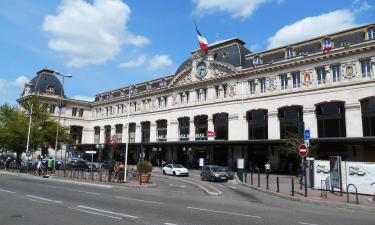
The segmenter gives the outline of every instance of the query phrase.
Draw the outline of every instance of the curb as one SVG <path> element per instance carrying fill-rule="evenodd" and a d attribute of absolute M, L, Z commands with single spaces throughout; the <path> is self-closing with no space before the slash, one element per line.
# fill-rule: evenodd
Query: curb
<path fill-rule="evenodd" d="M 217 192 L 212 192 L 206 189 L 206 188 L 199 184 L 191 181 L 183 180 L 178 179 L 166 176 L 156 175 L 154 175 L 160 178 L 170 180 L 174 180 L 187 183 L 191 184 L 199 188 L 204 191 L 207 195 L 212 196 L 222 196 L 222 192 L 218 190 Z"/>
<path fill-rule="evenodd" d="M 375 211 L 375 207 L 361 206 L 348 203 L 341 203 L 331 202 L 321 201 L 309 199 L 304 199 L 285 195 L 275 192 L 256 187 L 250 185 L 242 182 L 239 182 L 239 184 L 252 189 L 265 193 L 284 199 L 294 201 L 305 203 L 310 203 L 318 205 L 331 206 L 343 208 L 359 210 Z"/>

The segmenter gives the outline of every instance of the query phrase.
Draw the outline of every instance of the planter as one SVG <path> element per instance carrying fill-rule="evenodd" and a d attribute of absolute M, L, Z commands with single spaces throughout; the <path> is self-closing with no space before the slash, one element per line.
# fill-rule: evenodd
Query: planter
<path fill-rule="evenodd" d="M 142 172 L 141 176 L 140 180 L 141 178 L 140 184 L 145 183 L 149 183 L 149 181 L 151 176 L 152 175 L 147 173 L 143 173 Z"/>

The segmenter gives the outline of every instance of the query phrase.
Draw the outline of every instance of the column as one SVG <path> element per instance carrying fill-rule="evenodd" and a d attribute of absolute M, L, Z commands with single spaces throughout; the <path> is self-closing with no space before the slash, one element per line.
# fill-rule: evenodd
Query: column
<path fill-rule="evenodd" d="M 287 90 L 289 90 L 293 88 L 293 84 L 292 73 L 287 73 L 287 77 L 288 83 Z"/>
<path fill-rule="evenodd" d="M 241 140 L 242 136 L 242 127 L 239 123 L 239 119 L 238 115 L 229 115 L 228 120 L 228 140 Z"/>
<path fill-rule="evenodd" d="M 197 99 L 197 94 L 195 90 L 190 90 L 189 95 L 189 102 L 187 103 L 196 103 L 198 98 Z"/>
<path fill-rule="evenodd" d="M 176 120 L 170 120 L 169 122 L 168 120 L 167 131 L 167 141 L 177 141 L 178 139 L 178 121 Z"/>
<path fill-rule="evenodd" d="M 195 139 L 195 134 L 196 134 L 195 130 L 194 117 L 191 117 L 189 123 L 190 121 L 189 134 L 189 139 L 190 141 L 194 141 Z"/>
<path fill-rule="evenodd" d="M 137 143 L 141 143 L 142 140 L 141 127 L 140 123 L 136 123 L 135 139 L 136 144 Z"/>
<path fill-rule="evenodd" d="M 128 124 L 124 124 L 123 126 L 122 137 L 122 143 L 124 143 L 128 142 L 128 138 L 129 140 L 128 135 L 128 126 L 127 128 Z"/>
<path fill-rule="evenodd" d="M 308 129 L 310 130 L 310 134 L 311 138 L 318 138 L 317 121 L 315 111 L 315 107 L 311 108 L 304 108 L 303 111 L 303 118 L 304 122 L 305 130 Z"/>
<path fill-rule="evenodd" d="M 214 100 L 216 100 L 216 92 L 215 87 L 214 87 L 210 86 L 212 87 L 207 87 L 207 95 L 206 99 L 209 101 Z"/>
<path fill-rule="evenodd" d="M 241 130 L 242 135 L 241 140 L 248 140 L 249 132 L 248 125 L 248 121 L 246 117 L 246 113 L 245 115 L 241 115 L 242 121 L 240 121 L 240 126 L 239 126 Z"/>
<path fill-rule="evenodd" d="M 156 123 L 154 122 L 150 122 L 150 142 L 156 142 L 156 135 L 157 137 L 156 130 Z"/>
<path fill-rule="evenodd" d="M 360 107 L 360 103 L 356 103 L 352 104 L 347 104 L 345 108 L 346 108 L 345 114 L 346 134 L 347 137 L 363 137 L 362 120 L 362 115 Z"/>
<path fill-rule="evenodd" d="M 323 68 L 325 68 L 326 78 L 326 83 L 332 83 L 333 81 L 331 70 L 331 67 L 328 65 L 327 65 Z"/>
<path fill-rule="evenodd" d="M 116 129 L 115 125 L 112 125 L 111 127 L 111 131 L 110 135 L 111 139 L 111 141 L 114 136 L 116 132 L 116 130 L 114 129 Z"/>
<path fill-rule="evenodd" d="M 104 131 L 105 131 L 104 127 L 100 127 L 100 143 L 105 143 L 105 136 Z"/>
<path fill-rule="evenodd" d="M 208 129 L 206 130 L 210 131 L 214 131 L 214 128 L 213 119 L 212 115 L 208 117 Z M 208 140 L 213 140 L 216 138 L 214 137 L 208 137 Z"/>
<path fill-rule="evenodd" d="M 268 117 L 268 139 L 280 139 L 280 123 L 278 117 L 277 111 L 273 111 L 275 112 L 269 112 Z"/>

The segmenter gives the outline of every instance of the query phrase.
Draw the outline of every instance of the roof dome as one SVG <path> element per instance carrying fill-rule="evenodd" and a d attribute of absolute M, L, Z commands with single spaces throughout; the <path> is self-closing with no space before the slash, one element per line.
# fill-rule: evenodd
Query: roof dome
<path fill-rule="evenodd" d="M 24 94 L 35 93 L 44 94 L 55 95 L 60 96 L 60 95 L 64 96 L 64 92 L 63 87 L 60 81 L 56 75 L 55 76 L 55 71 L 47 69 L 42 69 L 44 70 L 39 71 L 35 77 L 28 83 L 25 86 Z"/>

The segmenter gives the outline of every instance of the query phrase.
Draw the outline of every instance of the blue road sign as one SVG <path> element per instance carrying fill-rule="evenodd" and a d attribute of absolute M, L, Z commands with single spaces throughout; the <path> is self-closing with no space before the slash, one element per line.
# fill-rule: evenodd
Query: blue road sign
<path fill-rule="evenodd" d="M 308 129 L 304 131 L 304 139 L 310 139 L 310 130 Z"/>

